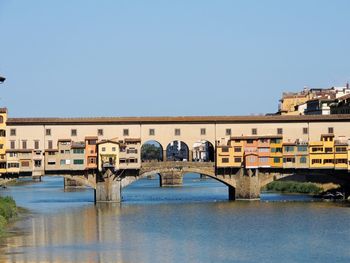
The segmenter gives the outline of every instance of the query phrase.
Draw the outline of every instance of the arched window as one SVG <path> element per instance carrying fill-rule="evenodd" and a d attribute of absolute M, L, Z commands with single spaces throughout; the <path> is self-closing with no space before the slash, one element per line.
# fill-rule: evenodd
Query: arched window
<path fill-rule="evenodd" d="M 3 123 L 3 116 L 0 115 L 0 123 Z"/>

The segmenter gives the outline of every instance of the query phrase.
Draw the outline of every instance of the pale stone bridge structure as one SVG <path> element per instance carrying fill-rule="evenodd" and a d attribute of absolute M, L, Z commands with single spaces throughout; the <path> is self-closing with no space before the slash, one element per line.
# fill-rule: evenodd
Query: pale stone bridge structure
<path fill-rule="evenodd" d="M 143 117 L 77 118 L 9 118 L 6 123 L 6 149 L 31 149 L 41 153 L 40 157 L 62 138 L 74 141 L 83 141 L 88 136 L 97 136 L 98 140 L 112 138 L 123 140 L 127 138 L 140 138 L 141 146 L 150 141 L 157 141 L 163 149 L 163 162 L 142 162 L 140 169 L 113 172 L 108 169 L 104 174 L 100 174 L 96 171 L 51 171 L 52 174 L 59 174 L 70 180 L 74 180 L 96 189 L 96 201 L 121 201 L 121 189 L 142 177 L 152 174 L 159 174 L 162 186 L 172 186 L 181 184 L 184 173 L 197 173 L 202 174 L 228 185 L 229 199 L 259 199 L 261 187 L 274 180 L 293 174 L 296 170 L 281 169 L 277 170 L 264 168 L 260 169 L 233 168 L 229 171 L 217 172 L 214 162 L 191 162 L 191 160 L 179 162 L 171 162 L 165 158 L 167 145 L 174 141 L 180 141 L 187 145 L 189 157 L 193 150 L 193 146 L 196 142 L 204 140 L 211 143 L 215 151 L 218 141 L 233 136 L 245 136 L 254 134 L 263 135 L 274 135 L 283 133 L 283 141 L 314 141 L 319 140 L 321 134 L 328 134 L 330 130 L 338 136 L 350 136 L 350 115 L 345 115 L 313 116 L 222 116 L 170 117 Z M 43 169 L 46 175 L 51 174 Z"/>

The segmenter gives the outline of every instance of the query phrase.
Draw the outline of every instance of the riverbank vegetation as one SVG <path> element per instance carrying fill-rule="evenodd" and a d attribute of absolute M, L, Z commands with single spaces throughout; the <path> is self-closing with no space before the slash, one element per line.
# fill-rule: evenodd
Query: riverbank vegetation
<path fill-rule="evenodd" d="M 4 234 L 5 228 L 5 227 L 9 221 L 17 216 L 17 207 L 15 201 L 10 197 L 0 197 L 0 236 Z"/>
<path fill-rule="evenodd" d="M 324 191 L 323 187 L 317 184 L 309 182 L 304 182 L 284 181 L 274 181 L 267 185 L 264 190 L 267 191 L 277 192 L 290 193 L 294 193 L 313 194 L 319 194 Z"/>

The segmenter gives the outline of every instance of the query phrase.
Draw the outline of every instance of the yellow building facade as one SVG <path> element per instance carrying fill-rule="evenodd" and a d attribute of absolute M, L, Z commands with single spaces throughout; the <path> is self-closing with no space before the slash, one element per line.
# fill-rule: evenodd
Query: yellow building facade
<path fill-rule="evenodd" d="M 2 174 L 6 173 L 7 169 L 6 158 L 6 129 L 7 113 L 7 109 L 5 108 L 1 108 L 0 111 L 0 174 Z"/>

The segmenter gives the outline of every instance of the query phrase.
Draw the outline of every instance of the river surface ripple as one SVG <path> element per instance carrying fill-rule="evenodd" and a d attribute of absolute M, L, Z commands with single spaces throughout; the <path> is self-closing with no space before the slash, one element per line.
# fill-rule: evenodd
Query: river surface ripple
<path fill-rule="evenodd" d="M 262 194 L 261 201 L 247 202 L 239 201 L 233 202 L 227 201 L 227 187 L 211 179 L 200 180 L 197 175 L 186 175 L 183 187 L 173 188 L 159 188 L 159 180 L 140 180 L 123 190 L 123 204 L 99 204 L 95 206 L 93 202 L 93 190 L 87 189 L 64 191 L 62 177 L 44 177 L 41 183 L 29 182 L 19 186 L 12 186 L 0 191 L 1 196 L 11 195 L 20 206 L 29 209 L 31 213 L 15 223 L 11 228 L 16 234 L 1 241 L 3 245 L 0 249 L 0 262 L 163 262 L 350 262 L 350 208 L 346 204 L 329 202 L 319 202 L 308 196 L 300 195 Z"/>

